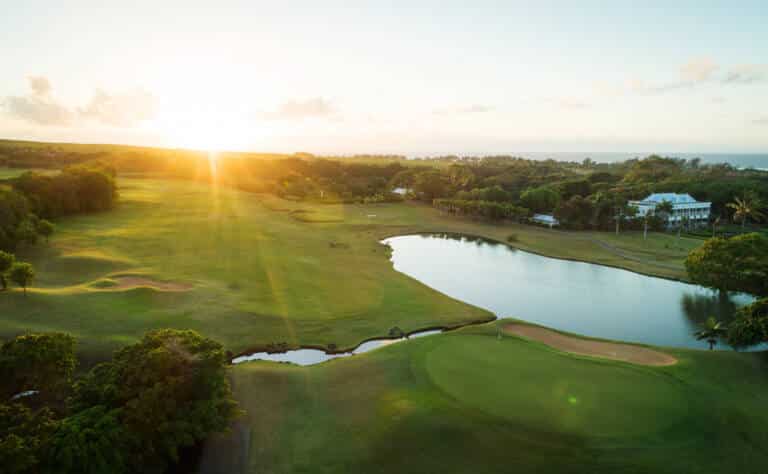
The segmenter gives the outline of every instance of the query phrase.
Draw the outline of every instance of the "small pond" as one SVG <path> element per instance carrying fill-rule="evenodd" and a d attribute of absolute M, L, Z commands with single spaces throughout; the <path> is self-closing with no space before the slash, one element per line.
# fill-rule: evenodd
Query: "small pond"
<path fill-rule="evenodd" d="M 413 338 L 421 337 L 440 333 L 442 330 L 426 330 L 411 334 L 407 337 L 392 339 L 383 339 L 367 341 L 361 344 L 351 351 L 335 354 L 330 354 L 318 349 L 302 349 L 292 350 L 281 353 L 257 352 L 237 357 L 232 360 L 233 364 L 256 360 L 264 360 L 276 362 L 286 362 L 304 366 L 317 364 L 329 360 L 337 358 L 346 357 L 367 352 L 380 347 Z"/>
<path fill-rule="evenodd" d="M 628 271 L 599 265 L 550 258 L 518 250 L 505 245 L 478 238 L 448 234 L 394 236 L 383 241 L 392 248 L 392 259 L 395 269 L 451 297 L 488 310 L 500 317 L 512 317 L 554 328 L 589 336 L 666 346 L 707 349 L 706 343 L 695 339 L 693 334 L 710 315 L 728 323 L 738 307 L 751 302 L 753 297 L 742 294 L 722 294 L 700 286 L 642 275 Z M 724 344 L 718 344 L 719 349 L 729 349 Z"/>

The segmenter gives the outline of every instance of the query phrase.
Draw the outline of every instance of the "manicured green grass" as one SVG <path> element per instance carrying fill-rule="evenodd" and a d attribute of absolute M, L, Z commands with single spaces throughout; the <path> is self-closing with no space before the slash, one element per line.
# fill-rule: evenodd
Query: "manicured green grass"
<path fill-rule="evenodd" d="M 0 180 L 14 178 L 28 171 L 34 171 L 38 173 L 45 174 L 50 174 L 58 172 L 58 170 L 38 169 L 33 170 L 20 168 L 12 168 L 0 167 Z"/>
<path fill-rule="evenodd" d="M 385 247 L 378 243 L 375 226 L 368 221 L 369 209 L 355 206 L 324 209 L 339 222 L 324 224 L 305 222 L 306 215 L 280 210 L 253 194 L 225 188 L 219 189 L 189 182 L 128 179 L 120 181 L 120 206 L 112 212 L 61 219 L 51 245 L 40 244 L 19 253 L 19 258 L 31 261 L 38 270 L 38 280 L 26 297 L 18 290 L 0 295 L 0 334 L 7 336 L 26 330 L 59 330 L 73 333 L 80 340 L 84 353 L 90 357 L 107 356 L 106 352 L 141 336 L 148 329 L 163 327 L 191 328 L 217 340 L 234 352 L 275 342 L 352 347 L 365 338 L 385 335 L 393 325 L 408 331 L 435 325 L 454 325 L 491 317 L 486 311 L 455 301 L 393 270 Z M 164 292 L 146 288 L 106 292 L 100 280 L 122 274 L 140 274 L 149 278 L 192 284 L 190 292 Z"/>
<path fill-rule="evenodd" d="M 445 216 L 428 206 L 408 203 L 369 205 L 325 205 L 291 201 L 226 188 L 176 180 L 120 178 L 120 206 L 111 212 L 60 219 L 52 242 L 20 250 L 19 257 L 34 263 L 39 276 L 27 297 L 17 290 L 0 295 L 0 338 L 26 331 L 61 330 L 77 335 L 85 358 L 105 358 L 110 350 L 135 340 L 148 330 L 163 327 L 192 328 L 218 340 L 235 353 L 272 343 L 353 346 L 366 338 L 385 335 L 393 325 L 408 331 L 435 325 L 454 325 L 491 317 L 486 311 L 454 301 L 393 270 L 386 248 L 378 243 L 382 237 L 412 232 L 433 231 L 465 232 L 504 241 L 515 233 L 515 246 L 552 256 L 585 260 L 676 278 L 682 277 L 683 250 L 665 248 L 674 237 L 654 234 L 645 242 L 636 234 L 569 233 L 520 225 L 497 225 Z M 163 281 L 174 281 L 194 285 L 189 292 L 163 292 L 144 287 L 121 291 L 106 286 L 106 279 L 123 274 L 140 275 Z M 596 241 L 640 255 L 646 260 L 628 259 Z"/>
<path fill-rule="evenodd" d="M 245 363 L 231 370 L 235 390 L 247 414 L 235 434 L 212 441 L 205 454 L 202 473 L 227 472 L 329 472 L 395 472 L 638 473 L 723 472 L 762 473 L 768 458 L 768 415 L 763 408 L 768 401 L 766 354 L 670 350 L 681 362 L 670 367 L 647 367 L 562 353 L 540 344 L 509 336 L 497 340 L 495 323 L 395 344 L 364 355 L 305 368 L 264 362 Z M 237 447 L 236 440 L 248 440 L 246 452 Z M 248 469 L 239 471 L 243 458 Z"/>

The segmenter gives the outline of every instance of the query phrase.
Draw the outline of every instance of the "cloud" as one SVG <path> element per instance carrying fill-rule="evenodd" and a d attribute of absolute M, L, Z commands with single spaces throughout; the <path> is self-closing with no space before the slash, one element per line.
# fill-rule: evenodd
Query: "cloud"
<path fill-rule="evenodd" d="M 262 114 L 264 118 L 271 119 L 300 119 L 326 117 L 335 113 L 335 109 L 329 101 L 321 97 L 317 97 L 304 100 L 290 100 L 280 105 L 276 110 Z"/>
<path fill-rule="evenodd" d="M 495 109 L 495 107 L 489 105 L 477 104 L 471 104 L 471 105 L 459 107 L 439 109 L 436 109 L 432 112 L 437 115 L 471 114 L 486 113 L 493 112 Z"/>
<path fill-rule="evenodd" d="M 721 82 L 729 84 L 745 84 L 759 82 L 768 79 L 768 64 L 745 64 L 732 67 Z"/>
<path fill-rule="evenodd" d="M 40 76 L 31 76 L 27 78 L 34 95 L 40 96 L 44 96 L 49 94 L 52 89 L 50 82 L 46 77 Z"/>
<path fill-rule="evenodd" d="M 79 109 L 79 113 L 83 118 L 95 120 L 103 124 L 120 127 L 131 127 L 143 121 L 153 118 L 155 114 L 156 100 L 152 93 L 141 89 L 119 94 L 110 94 L 98 89 L 86 107 Z"/>
<path fill-rule="evenodd" d="M 573 99 L 563 98 L 561 99 L 557 99 L 553 101 L 558 107 L 565 109 L 577 110 L 580 109 L 585 109 L 591 107 L 588 103 Z"/>
<path fill-rule="evenodd" d="M 46 77 L 28 77 L 29 86 L 32 91 L 28 96 L 10 96 L 5 98 L 4 105 L 9 115 L 16 118 L 38 124 L 52 126 L 57 125 L 61 126 L 70 125 L 74 117 L 73 113 L 66 107 L 58 103 L 51 95 L 52 86 Z"/>
<path fill-rule="evenodd" d="M 680 67 L 680 80 L 660 83 L 649 83 L 637 79 L 629 81 L 626 88 L 630 92 L 644 94 L 657 94 L 677 90 L 693 88 L 703 84 L 710 84 L 719 83 L 724 85 L 741 84 L 748 84 L 768 80 L 768 64 L 745 64 L 730 67 L 727 71 L 722 71 L 721 67 L 709 58 L 695 58 Z"/>
<path fill-rule="evenodd" d="M 703 82 L 709 80 L 720 67 L 708 58 L 696 58 L 683 65 L 680 70 L 680 73 L 683 83 L 693 84 Z"/>
<path fill-rule="evenodd" d="M 131 127 L 154 116 L 156 98 L 148 92 L 141 89 L 125 93 L 111 94 L 98 89 L 91 100 L 85 107 L 76 109 L 67 106 L 59 102 L 52 94 L 52 85 L 48 78 L 41 76 L 29 76 L 28 81 L 31 93 L 25 96 L 10 96 L 5 98 L 3 104 L 8 114 L 14 118 L 45 126 L 68 126 L 76 124 L 81 121 L 95 121 L 99 123 L 116 127 Z"/>

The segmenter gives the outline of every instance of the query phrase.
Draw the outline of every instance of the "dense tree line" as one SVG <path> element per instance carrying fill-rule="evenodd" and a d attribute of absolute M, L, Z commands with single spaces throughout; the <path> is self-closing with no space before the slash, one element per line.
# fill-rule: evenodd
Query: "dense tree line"
<path fill-rule="evenodd" d="M 33 172 L 27 172 L 12 181 L 13 188 L 25 196 L 29 203 L 31 212 L 41 217 L 53 218 L 65 215 L 108 210 L 113 207 L 117 196 L 117 190 L 115 182 L 116 170 L 110 166 L 99 162 L 93 164 L 72 166 L 55 175 L 40 174 Z"/>
<path fill-rule="evenodd" d="M 66 145 L 0 141 L 0 165 L 55 167 L 99 161 L 120 172 L 158 174 L 167 177 L 205 181 L 214 180 L 249 191 L 271 193 L 287 198 L 325 202 L 377 202 L 399 200 L 399 195 L 392 192 L 396 188 L 406 189 L 408 198 L 430 203 L 437 199 L 502 202 L 526 208 L 536 213 L 559 214 L 564 227 L 576 229 L 612 229 L 619 219 L 621 224 L 634 229 L 654 223 L 632 219 L 632 211 L 624 207 L 628 200 L 641 199 L 654 192 L 688 193 L 698 200 L 713 202 L 713 214 L 724 222 L 733 222 L 735 210 L 727 206 L 736 197 L 752 191 L 764 202 L 768 202 L 768 173 L 752 170 L 739 170 L 727 164 L 702 164 L 699 159 L 683 159 L 653 156 L 614 163 L 597 163 L 588 158 L 579 163 L 550 160 L 532 160 L 511 156 L 447 156 L 411 159 L 396 155 L 317 156 L 307 153 L 284 154 L 226 153 L 216 154 L 215 167 L 208 152 L 101 145 Z M 35 205 L 32 213 L 42 213 L 40 217 L 54 217 L 55 213 L 78 207 L 69 193 L 56 202 L 46 192 L 34 189 L 35 180 L 25 187 L 45 202 Z"/>
<path fill-rule="evenodd" d="M 0 249 L 13 250 L 20 244 L 32 245 L 41 237 L 48 239 L 55 228 L 48 220 L 65 215 L 108 210 L 113 207 L 117 198 L 117 191 L 114 168 L 101 163 L 68 167 L 56 175 L 51 175 L 29 172 L 0 184 Z"/>
<path fill-rule="evenodd" d="M 528 209 L 508 203 L 502 202 L 475 200 L 449 199 L 434 199 L 434 206 L 448 213 L 468 216 L 481 217 L 497 220 L 506 219 L 517 221 L 524 221 L 529 217 L 530 213 Z"/>
<path fill-rule="evenodd" d="M 158 330 L 147 334 L 141 341 L 117 351 L 112 360 L 98 365 L 81 377 L 74 378 L 76 363 L 74 337 L 59 333 L 22 335 L 0 346 L 0 456 L 3 472 L 10 474 L 40 473 L 44 474 L 161 473 L 180 461 L 182 451 L 193 446 L 215 432 L 223 431 L 238 413 L 225 373 L 226 358 L 220 345 L 192 331 Z"/>

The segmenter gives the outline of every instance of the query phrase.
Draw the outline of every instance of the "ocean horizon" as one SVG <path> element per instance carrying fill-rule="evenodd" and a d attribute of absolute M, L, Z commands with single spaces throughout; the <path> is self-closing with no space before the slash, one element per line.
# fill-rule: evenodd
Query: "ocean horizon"
<path fill-rule="evenodd" d="M 727 163 L 739 168 L 752 168 L 768 171 L 768 153 L 741 154 L 737 153 L 675 153 L 653 152 L 517 152 L 510 155 L 539 160 L 553 159 L 559 161 L 573 161 L 580 162 L 587 158 L 599 163 L 607 163 L 623 161 L 636 158 L 644 158 L 651 155 L 657 155 L 666 157 L 687 159 L 700 158 L 702 164 L 714 164 Z"/>

